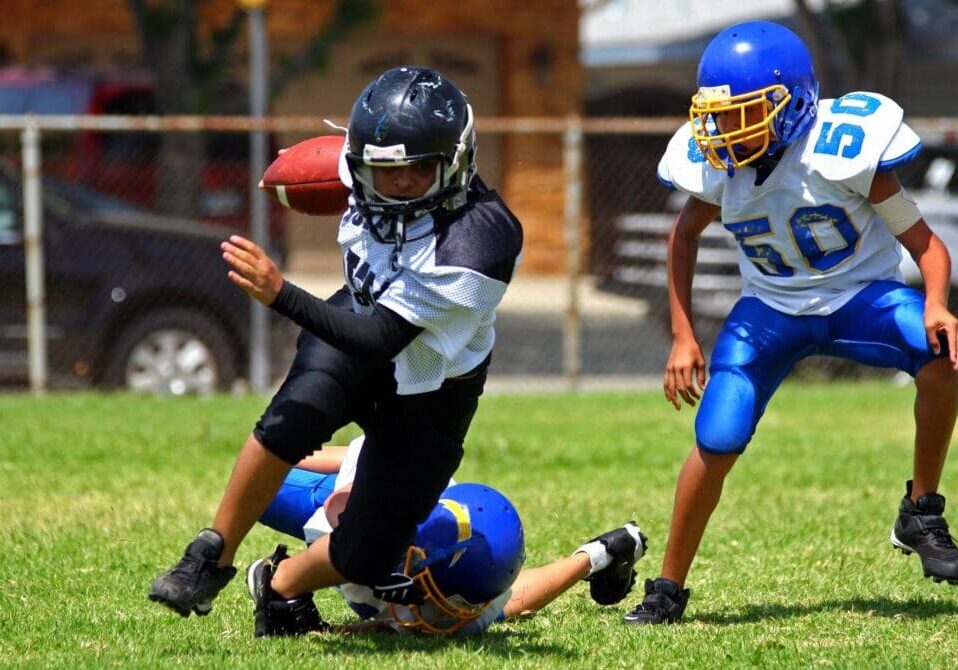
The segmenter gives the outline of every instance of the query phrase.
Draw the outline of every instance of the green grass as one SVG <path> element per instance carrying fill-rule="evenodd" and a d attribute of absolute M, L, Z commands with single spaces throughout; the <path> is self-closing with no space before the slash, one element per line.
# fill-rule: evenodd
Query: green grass
<path fill-rule="evenodd" d="M 776 396 L 748 452 L 734 469 L 690 576 L 693 595 L 684 626 L 638 629 L 621 625 L 621 617 L 638 596 L 610 609 L 596 607 L 581 584 L 533 618 L 497 625 L 485 635 L 469 639 L 329 636 L 311 639 L 253 641 L 250 604 L 240 578 L 227 587 L 209 617 L 184 620 L 145 600 L 151 579 L 174 562 L 197 529 L 210 522 L 234 456 L 265 403 L 263 398 L 159 399 L 98 395 L 0 396 L 0 665 L 7 667 L 187 666 L 428 668 L 649 667 L 950 667 L 958 666 L 958 589 L 922 578 L 918 560 L 892 551 L 886 538 L 911 465 L 912 391 L 878 382 L 856 384 L 786 385 Z M 529 566 L 566 554 L 593 535 L 635 517 L 651 539 L 650 555 L 638 564 L 640 579 L 657 575 L 667 534 L 675 477 L 691 443 L 693 411 L 674 412 L 658 392 L 628 394 L 491 396 L 484 398 L 468 439 L 459 479 L 490 482 L 512 498 L 525 520 Z M 239 566 L 269 552 L 281 536 L 257 527 L 239 552 Z M 335 593 L 321 593 L 316 600 L 331 621 L 346 622 L 350 614 Z M 955 459 L 946 468 L 943 491 L 958 499 Z"/>

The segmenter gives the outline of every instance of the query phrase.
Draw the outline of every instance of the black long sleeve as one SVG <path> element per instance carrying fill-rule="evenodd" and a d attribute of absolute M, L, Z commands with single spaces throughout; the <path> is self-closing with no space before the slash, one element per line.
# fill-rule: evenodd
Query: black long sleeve
<path fill-rule="evenodd" d="M 350 309 L 334 306 L 286 280 L 270 308 L 289 319 L 334 347 L 360 360 L 373 363 L 387 362 L 393 358 L 421 332 L 422 328 L 411 324 L 394 312 L 378 304 L 370 315 L 357 314 Z"/>

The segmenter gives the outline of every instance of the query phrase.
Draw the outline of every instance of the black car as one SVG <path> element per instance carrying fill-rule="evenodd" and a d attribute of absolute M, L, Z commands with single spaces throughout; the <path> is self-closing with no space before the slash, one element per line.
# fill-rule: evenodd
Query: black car
<path fill-rule="evenodd" d="M 48 361 L 51 387 L 93 385 L 174 394 L 230 389 L 247 366 L 250 310 L 250 299 L 228 280 L 218 244 L 231 230 L 198 222 L 161 217 L 77 185 L 44 176 L 42 191 L 44 221 L 43 240 Z M 21 382 L 27 378 L 27 343 L 22 188 L 20 173 L 10 162 L 0 162 L 0 379 L 6 384 Z"/>

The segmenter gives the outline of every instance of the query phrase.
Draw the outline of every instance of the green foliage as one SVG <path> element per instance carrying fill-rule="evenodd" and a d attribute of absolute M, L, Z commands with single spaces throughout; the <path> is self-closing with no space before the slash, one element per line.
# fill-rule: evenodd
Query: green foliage
<path fill-rule="evenodd" d="M 307 71 L 324 71 L 329 67 L 332 49 L 338 44 L 353 36 L 360 27 L 372 24 L 380 16 L 380 8 L 378 0 L 342 0 L 336 7 L 331 21 L 322 31 L 316 35 L 297 53 L 280 59 L 281 69 L 271 77 L 270 88 L 272 94 L 276 95 L 298 76 Z"/>
<path fill-rule="evenodd" d="M 866 72 L 868 65 L 868 56 L 870 49 L 874 48 L 878 37 L 889 38 L 883 34 L 883 26 L 875 15 L 880 11 L 876 5 L 875 0 L 866 0 L 862 2 L 827 2 L 825 6 L 825 12 L 831 22 L 843 36 L 847 43 L 847 53 L 854 63 L 856 71 L 860 75 Z M 899 14 L 897 21 L 902 21 Z"/>
<path fill-rule="evenodd" d="M 685 625 L 633 630 L 620 621 L 639 596 L 611 608 L 596 607 L 581 584 L 532 618 L 495 625 L 486 635 L 468 639 L 333 635 L 308 639 L 254 641 L 249 600 L 240 577 L 224 591 L 209 617 L 184 620 L 145 600 L 151 579 L 174 562 L 195 532 L 211 520 L 237 450 L 264 406 L 264 398 L 160 399 L 113 395 L 0 396 L 0 664 L 4 667 L 354 667 L 358 668 L 725 667 L 955 667 L 958 663 L 954 624 L 958 610 L 958 589 L 923 580 L 917 560 L 891 551 L 887 537 L 911 464 L 911 389 L 872 382 L 857 384 L 786 385 L 774 398 L 749 450 L 733 471 L 689 579 L 693 594 Z M 693 411 L 674 412 L 658 392 L 628 394 L 486 396 L 470 433 L 459 479 L 490 482 L 513 499 L 527 527 L 529 566 L 565 555 L 587 538 L 635 517 L 650 538 L 650 555 L 638 564 L 640 579 L 657 575 L 666 539 L 675 478 L 691 442 Z M 282 536 L 257 527 L 238 553 L 240 567 L 272 550 Z M 321 611 L 333 622 L 349 621 L 351 612 L 329 591 L 317 597 Z M 946 467 L 943 492 L 958 501 L 956 465 Z M 352 426 L 337 437 L 343 441 L 357 433 Z"/>
<path fill-rule="evenodd" d="M 160 89 L 157 99 L 163 113 L 235 113 L 246 108 L 246 92 L 235 85 L 235 46 L 245 33 L 247 14 L 240 6 L 236 7 L 228 23 L 212 29 L 207 40 L 201 39 L 198 23 L 200 14 L 196 3 L 191 0 L 127 0 L 127 5 L 137 25 L 146 64 L 152 70 Z M 376 20 L 380 13 L 379 0 L 337 0 L 331 20 L 316 31 L 296 54 L 278 59 L 280 67 L 272 73 L 269 88 L 272 96 L 279 95 L 286 86 L 305 71 L 325 69 L 328 65 L 332 48 L 350 38 L 357 29 Z M 171 67 L 171 63 L 186 64 L 185 68 Z M 270 10 L 268 2 L 264 12 Z"/>

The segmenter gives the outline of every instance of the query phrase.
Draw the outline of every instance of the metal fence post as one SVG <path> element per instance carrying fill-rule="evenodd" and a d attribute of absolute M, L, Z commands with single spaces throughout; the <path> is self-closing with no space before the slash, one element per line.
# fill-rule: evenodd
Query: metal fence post
<path fill-rule="evenodd" d="M 251 3 L 249 11 L 250 33 L 250 116 L 262 119 L 266 114 L 268 106 L 268 37 L 266 29 L 263 3 Z M 267 164 L 268 134 L 261 129 L 250 133 L 250 146 L 251 236 L 254 241 L 269 252 L 268 206 L 265 194 L 257 185 Z M 268 308 L 252 300 L 251 314 L 250 353 L 250 383 L 253 390 L 262 393 L 268 390 L 270 383 L 270 338 Z"/>
<path fill-rule="evenodd" d="M 23 176 L 23 197 L 27 334 L 28 338 L 28 372 L 31 391 L 38 396 L 46 391 L 48 375 L 44 275 L 43 238 L 43 214 L 41 198 L 41 161 L 40 132 L 36 123 L 28 122 L 21 133 Z"/>
<path fill-rule="evenodd" d="M 580 290 L 582 241 L 580 232 L 582 187 L 581 181 L 582 169 L 582 134 L 581 119 L 577 116 L 569 116 L 563 136 L 563 161 L 566 186 L 564 210 L 565 218 L 565 238 L 567 249 L 567 280 L 568 286 L 567 301 L 563 327 L 563 371 L 569 390 L 578 390 L 581 376 L 581 333 Z"/>

